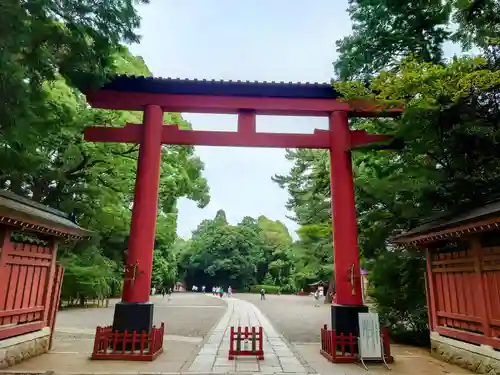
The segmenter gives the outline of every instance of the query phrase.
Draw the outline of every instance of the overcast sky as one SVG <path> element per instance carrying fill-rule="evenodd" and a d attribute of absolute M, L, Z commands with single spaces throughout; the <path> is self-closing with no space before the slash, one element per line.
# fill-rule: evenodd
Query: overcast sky
<path fill-rule="evenodd" d="M 350 22 L 346 12 L 347 0 L 316 0 L 312 2 L 300 0 L 259 0 L 245 1 L 223 0 L 154 0 L 148 5 L 140 7 L 142 22 L 140 33 L 142 37 L 141 43 L 132 47 L 132 52 L 143 57 L 155 76 L 205 79 L 322 82 L 328 82 L 332 76 L 332 62 L 335 56 L 335 41 L 350 32 Z M 237 223 L 245 216 L 265 215 L 271 219 L 283 221 L 292 232 L 297 228 L 296 224 L 286 218 L 287 213 L 285 206 L 288 194 L 271 181 L 271 175 L 288 173 L 291 165 L 285 159 L 283 149 L 197 147 L 196 152 L 205 164 L 204 175 L 210 186 L 211 202 L 205 209 L 198 209 L 195 203 L 182 198 L 179 205 L 178 235 L 188 237 L 201 220 L 214 217 L 217 210 L 224 209 L 230 222 Z M 258 116 L 256 130 L 268 132 L 311 132 L 316 128 L 327 128 L 326 119 Z M 187 114 L 183 116 L 191 123 L 195 129 L 236 130 L 236 117 L 229 115 L 199 115 Z"/>
<path fill-rule="evenodd" d="M 349 17 L 346 12 L 347 0 L 253 0 L 245 1 L 223 0 L 152 0 L 150 4 L 139 7 L 142 20 L 140 32 L 142 39 L 141 44 L 132 46 L 132 52 L 143 57 L 155 76 L 164 77 L 236 80 L 327 82 L 333 77 L 332 63 L 336 56 L 335 41 L 350 33 L 351 29 Z M 274 174 L 286 174 L 291 167 L 284 157 L 284 150 L 273 149 L 196 147 L 196 152 L 205 164 L 204 176 L 208 181 L 211 191 L 211 202 L 205 209 L 198 209 L 195 203 L 185 199 L 179 202 L 178 235 L 188 237 L 201 220 L 214 217 L 217 210 L 224 209 L 230 222 L 237 223 L 245 216 L 264 215 L 271 219 L 283 221 L 293 234 L 298 225 L 286 218 L 287 212 L 285 208 L 287 193 L 270 180 Z M 257 120 L 257 131 L 309 133 L 316 128 L 327 128 L 326 119 L 299 117 L 277 117 L 259 116 Z M 199 115 L 187 114 L 183 117 L 191 122 L 194 129 L 219 130 L 236 130 L 236 117 L 228 115 Z"/>

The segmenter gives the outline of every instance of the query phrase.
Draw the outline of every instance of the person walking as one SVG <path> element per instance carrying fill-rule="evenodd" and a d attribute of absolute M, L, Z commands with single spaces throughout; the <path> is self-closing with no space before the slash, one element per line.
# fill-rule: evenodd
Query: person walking
<path fill-rule="evenodd" d="M 228 298 L 232 297 L 232 288 L 230 285 L 228 288 Z"/>
<path fill-rule="evenodd" d="M 263 287 L 260 291 L 261 300 L 265 300 L 265 290 Z"/>
<path fill-rule="evenodd" d="M 320 293 L 318 289 L 317 289 L 314 294 L 315 303 L 315 307 L 319 307 L 320 306 L 319 301 L 319 297 Z"/>

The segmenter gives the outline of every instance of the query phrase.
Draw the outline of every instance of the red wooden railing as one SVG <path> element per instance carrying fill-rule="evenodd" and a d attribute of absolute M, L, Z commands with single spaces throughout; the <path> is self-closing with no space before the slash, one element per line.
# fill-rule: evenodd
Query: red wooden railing
<path fill-rule="evenodd" d="M 257 330 L 253 325 L 250 330 L 248 326 L 244 326 L 244 331 L 240 326 L 236 329 L 232 326 L 230 329 L 230 345 L 228 357 L 229 360 L 233 360 L 239 356 L 252 356 L 257 358 L 260 360 L 264 360 L 263 342 L 263 329 L 261 325 Z M 241 348 L 241 340 L 249 341 L 249 345 L 253 348 L 249 349 Z"/>
<path fill-rule="evenodd" d="M 321 348 L 320 353 L 331 362 L 342 363 L 354 363 L 357 359 L 357 352 L 356 348 L 357 344 L 357 337 L 351 334 L 348 336 L 344 336 L 344 334 L 337 335 L 335 330 L 328 330 L 327 325 L 325 325 L 321 330 Z"/>
<path fill-rule="evenodd" d="M 427 252 L 427 277 L 428 299 L 431 330 L 447 336 L 471 343 L 488 345 L 500 350 L 500 247 L 491 247 L 481 248 L 478 242 L 472 240 L 469 249 L 449 252 Z"/>
<path fill-rule="evenodd" d="M 93 352 L 91 359 L 121 360 L 152 361 L 163 352 L 164 322 L 159 328 L 153 327 L 151 332 L 127 332 L 112 331 L 112 326 L 102 327 L 97 327 L 95 337 Z"/>
<path fill-rule="evenodd" d="M 62 279 L 62 269 L 56 267 L 56 245 L 42 246 L 12 242 L 10 238 L 12 232 L 8 229 L 0 228 L 5 233 L 0 253 L 0 340 L 38 330 L 48 326 L 53 327 L 55 320 L 55 311 L 59 302 L 60 286 Z"/>
<path fill-rule="evenodd" d="M 328 330 L 326 323 L 321 330 L 321 346 L 320 353 L 331 362 L 340 363 L 355 363 L 358 359 L 358 337 L 352 334 L 346 335 L 343 334 L 337 335 L 335 330 Z M 386 362 L 390 363 L 393 362 L 393 357 L 391 356 L 389 330 L 385 326 L 381 331 L 381 338 L 384 351 L 384 355 Z"/>

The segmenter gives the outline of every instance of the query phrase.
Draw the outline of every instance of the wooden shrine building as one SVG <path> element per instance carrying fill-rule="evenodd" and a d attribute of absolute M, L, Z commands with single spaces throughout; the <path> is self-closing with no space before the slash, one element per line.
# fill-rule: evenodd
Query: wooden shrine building
<path fill-rule="evenodd" d="M 481 373 L 489 373 L 492 368 L 497 368 L 500 374 L 500 199 L 496 199 L 453 215 L 446 215 L 428 222 L 393 239 L 398 244 L 416 246 L 425 251 L 427 266 L 426 278 L 428 307 L 432 349 L 434 354 L 448 361 Z"/>
<path fill-rule="evenodd" d="M 90 237 L 91 233 L 75 224 L 67 214 L 0 189 L 0 369 L 11 366 L 31 357 L 47 352 L 51 347 L 63 276 L 63 270 L 56 262 L 57 245 L 60 241 L 71 240 L 78 240 Z"/>

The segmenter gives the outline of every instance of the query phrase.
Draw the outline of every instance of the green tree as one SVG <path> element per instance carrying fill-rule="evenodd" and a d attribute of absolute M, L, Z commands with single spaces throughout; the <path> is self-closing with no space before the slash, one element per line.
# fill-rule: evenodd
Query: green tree
<path fill-rule="evenodd" d="M 152 277 L 152 286 L 156 288 L 159 291 L 163 289 L 171 288 L 175 284 L 177 277 L 177 262 L 175 256 L 167 249 L 162 250 L 154 250 L 154 259 Z"/>
<path fill-rule="evenodd" d="M 114 281 L 121 278 L 124 255 L 127 245 L 138 153 L 138 145 L 92 143 L 83 141 L 83 129 L 90 124 L 107 124 L 111 126 L 121 126 L 127 122 L 142 122 L 141 115 L 133 112 L 89 109 L 82 93 L 70 87 L 61 75 L 55 80 L 43 83 L 46 101 L 42 104 L 51 109 L 42 120 L 47 126 L 36 126 L 29 132 L 13 129 L 4 132 L 0 149 L 0 186 L 50 206 L 73 214 L 80 225 L 96 230 L 96 237 L 93 242 L 76 246 L 64 245 L 60 247 L 59 255 L 67 270 L 63 296 L 78 296 L 82 301 L 90 297 L 90 291 L 106 296 L 119 294 L 120 285 Z M 161 265 L 161 277 L 169 282 L 175 277 L 176 259 L 171 257 L 167 250 L 176 239 L 177 211 L 176 205 L 178 197 L 187 197 L 196 201 L 202 208 L 208 201 L 208 187 L 201 175 L 203 164 L 194 154 L 194 147 L 164 146 L 162 156 L 159 204 L 157 223 L 156 247 L 155 262 Z M 115 72 L 143 75 L 151 75 L 143 59 L 134 57 L 124 47 L 113 55 L 116 60 Z M 165 113 L 167 123 L 177 123 L 186 128 L 191 126 L 177 114 Z M 93 259 L 102 266 L 92 268 Z M 46 130 L 57 126 L 57 131 Z"/>
<path fill-rule="evenodd" d="M 289 175 L 277 175 L 272 178 L 282 188 L 287 190 L 290 196 L 286 206 L 294 214 L 293 219 L 301 226 L 297 232 L 299 239 L 293 246 L 291 251 L 294 255 L 294 269 L 292 276 L 294 283 L 298 289 L 307 288 L 308 284 L 322 280 L 330 280 L 330 286 L 334 286 L 333 271 L 333 249 L 331 215 L 330 173 L 328 152 L 320 150 L 311 150 L 301 149 L 297 150 L 286 150 L 286 158 L 294 163 Z M 332 302 L 328 297 L 324 303 Z"/>
<path fill-rule="evenodd" d="M 254 244 L 247 239 L 240 229 L 226 224 L 224 211 L 220 210 L 214 220 L 209 223 L 202 223 L 203 225 L 195 234 L 182 255 L 180 265 L 188 285 L 204 285 L 208 286 L 221 285 L 227 288 L 230 284 L 234 288 L 239 289 L 251 283 L 254 275 L 254 268 L 251 257 Z"/>
<path fill-rule="evenodd" d="M 498 97 L 499 83 L 498 23 L 495 10 L 498 5 L 495 1 L 452 1 L 444 3 L 432 1 L 416 2 L 373 1 L 352 0 L 350 4 L 350 13 L 354 23 L 353 34 L 338 43 L 340 55 L 334 66 L 339 77 L 348 81 L 335 82 L 334 87 L 348 99 L 391 100 L 405 104 L 405 111 L 399 119 L 359 119 L 350 121 L 353 128 L 393 135 L 404 141 L 405 148 L 399 152 L 366 150 L 353 153 L 353 161 L 360 248 L 364 264 L 371 269 L 370 278 L 373 282 L 371 291 L 383 319 L 390 322 L 399 338 L 426 337 L 425 295 L 422 278 L 423 268 L 421 256 L 409 250 L 388 251 L 391 236 L 414 226 L 421 220 L 435 213 L 454 209 L 463 204 L 471 204 L 485 195 L 497 194 L 499 178 L 498 131 L 499 116 Z M 301 225 L 296 253 L 300 254 L 301 241 L 309 249 L 319 249 L 324 245 L 326 255 L 331 239 L 330 224 L 327 155 L 322 151 L 288 151 L 287 155 L 294 165 L 289 175 L 274 178 L 290 195 L 288 207 L 294 214 L 294 219 Z M 481 58 L 461 57 L 445 62 L 441 53 L 442 43 L 448 40 L 459 41 L 467 48 L 480 47 Z M 315 259 L 306 255 L 301 259 L 296 276 L 304 280 L 317 276 L 321 267 L 329 267 L 330 259 L 320 258 L 317 265 L 309 266 Z M 449 19 L 452 12 L 459 29 L 452 34 Z M 395 282 L 394 275 L 404 275 Z M 404 302 L 411 295 L 412 300 Z"/>
<path fill-rule="evenodd" d="M 398 64 L 407 56 L 411 54 L 421 61 L 439 63 L 443 59 L 442 45 L 451 35 L 448 25 L 452 8 L 450 3 L 439 0 L 382 0 L 378 1 L 368 0 L 350 0 L 348 10 L 353 26 L 353 33 L 337 42 L 339 57 L 334 64 L 336 72 L 341 79 L 364 79 L 372 77 L 382 70 L 397 68 Z"/>
<path fill-rule="evenodd" d="M 231 225 L 227 223 L 226 216 L 224 210 L 219 210 L 213 220 L 203 220 L 193 234 L 191 240 L 184 243 L 179 265 L 180 271 L 189 285 L 201 285 L 212 286 L 216 285 L 231 286 L 237 289 L 246 288 L 251 285 L 261 283 L 265 280 L 272 285 L 289 286 L 293 265 L 290 249 L 292 242 L 291 237 L 286 228 L 281 222 L 271 220 L 261 215 L 257 220 L 246 216 L 238 225 Z"/>
<path fill-rule="evenodd" d="M 371 286 L 370 294 L 376 300 L 376 307 L 384 325 L 388 325 L 391 329 L 392 339 L 416 343 L 420 345 L 428 345 L 430 340 L 427 325 L 428 319 L 426 297 L 420 290 L 425 290 L 425 262 L 424 255 L 413 250 L 404 250 L 396 252 L 385 252 L 374 262 L 370 280 Z"/>
<path fill-rule="evenodd" d="M 46 128 L 47 132 L 57 129 L 57 123 L 47 123 L 46 118 L 54 108 L 44 103 L 47 99 L 46 83 L 56 81 L 60 75 L 72 86 L 82 81 L 82 74 L 86 74 L 85 81 L 92 84 L 101 82 L 108 73 L 114 73 L 114 55 L 123 43 L 135 43 L 140 39 L 135 32 L 140 20 L 135 8 L 136 4 L 149 2 L 145 0 L 113 0 L 102 2 L 83 0 L 77 2 L 49 0 L 5 0 L 0 3 L 0 48 L 2 55 L 0 62 L 0 95 L 3 99 L 0 105 L 0 132 L 11 131 L 26 131 L 35 127 Z M 55 126 L 47 129 L 48 124 Z"/>
<path fill-rule="evenodd" d="M 454 210 L 463 205 L 471 203 L 486 195 L 497 194 L 499 181 L 498 128 L 497 94 L 500 86 L 498 70 L 492 68 L 485 58 L 456 58 L 446 66 L 408 60 L 402 63 L 397 72 L 381 74 L 369 87 L 381 97 L 403 101 L 407 107 L 401 119 L 387 121 L 365 120 L 365 126 L 379 128 L 383 126 L 405 141 L 405 149 L 397 153 L 369 153 L 355 159 L 356 172 L 357 204 L 360 226 L 360 242 L 364 255 L 375 258 L 370 276 L 374 283 L 372 291 L 382 318 L 390 322 L 396 336 L 407 339 L 414 338 L 421 342 L 426 333 L 425 292 L 422 278 L 424 267 L 420 256 L 411 252 L 393 254 L 386 251 L 388 239 L 397 230 L 407 230 L 416 225 L 420 220 L 438 212 Z M 388 275 L 397 273 L 403 276 L 395 283 Z M 411 301 L 403 302 L 408 295 L 412 296 Z"/>
<path fill-rule="evenodd" d="M 454 22 L 459 26 L 453 36 L 453 40 L 460 42 L 465 49 L 470 49 L 476 46 L 488 50 L 493 46 L 499 44 L 500 30 L 500 4 L 495 0 L 454 0 L 453 3 L 456 10 L 453 17 Z"/>

